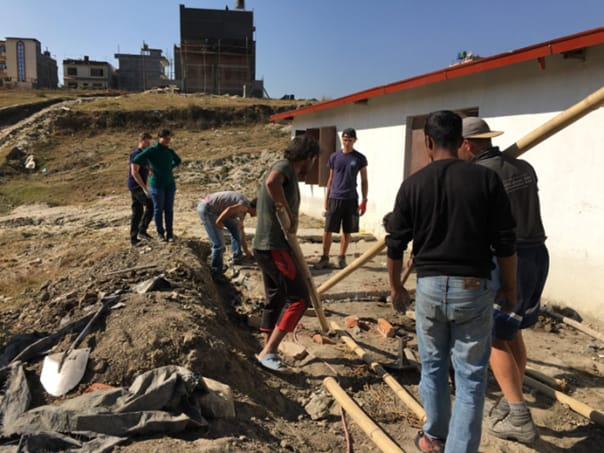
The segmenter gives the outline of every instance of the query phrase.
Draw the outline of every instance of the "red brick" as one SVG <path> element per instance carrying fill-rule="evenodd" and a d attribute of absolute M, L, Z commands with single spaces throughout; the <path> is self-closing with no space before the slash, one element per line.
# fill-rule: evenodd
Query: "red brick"
<path fill-rule="evenodd" d="M 335 344 L 335 342 L 328 338 L 319 334 L 317 334 L 313 336 L 313 340 L 315 343 L 322 344 Z"/>
<path fill-rule="evenodd" d="M 359 318 L 356 316 L 349 316 L 344 319 L 344 323 L 347 329 L 348 328 L 353 328 L 359 326 Z"/>
<path fill-rule="evenodd" d="M 381 318 L 377 320 L 377 329 L 380 334 L 385 337 L 392 337 L 395 335 L 395 331 L 394 327 L 385 319 Z"/>

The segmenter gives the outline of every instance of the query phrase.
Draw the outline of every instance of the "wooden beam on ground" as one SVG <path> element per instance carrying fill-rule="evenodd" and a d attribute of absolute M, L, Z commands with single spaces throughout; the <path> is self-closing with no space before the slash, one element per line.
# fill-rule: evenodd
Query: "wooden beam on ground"
<path fill-rule="evenodd" d="M 561 392 L 555 390 L 543 383 L 525 375 L 525 383 L 544 394 L 568 406 L 577 413 L 597 423 L 601 426 L 604 426 L 604 413 L 594 409 L 587 405 Z"/>
<path fill-rule="evenodd" d="M 553 388 L 564 392 L 568 390 L 568 384 L 566 380 L 562 379 L 558 379 L 545 374 L 535 369 L 531 368 L 527 366 L 525 370 L 526 374 L 546 384 Z"/>
<path fill-rule="evenodd" d="M 604 334 L 594 330 L 577 321 L 570 318 L 564 316 L 555 312 L 550 308 L 542 305 L 541 311 L 562 322 L 573 327 L 578 330 L 592 337 L 601 341 L 604 341 Z"/>
<path fill-rule="evenodd" d="M 288 213 L 282 205 L 276 205 L 276 214 L 286 239 L 292 250 L 298 269 L 303 275 L 311 300 L 311 302 L 316 313 L 323 333 L 329 333 L 329 327 L 322 307 L 321 302 L 310 273 L 303 254 L 295 234 L 289 233 L 290 221 Z"/>
<path fill-rule="evenodd" d="M 394 453 L 399 452 L 405 453 L 361 408 L 346 393 L 338 384 L 333 377 L 326 377 L 322 383 L 340 405 L 344 409 L 382 452 Z"/>
<path fill-rule="evenodd" d="M 415 413 L 422 424 L 426 422 L 426 415 L 424 409 L 406 389 L 391 375 L 368 353 L 364 350 L 349 336 L 345 333 L 335 321 L 331 321 L 331 326 L 333 330 L 339 333 L 341 338 L 351 351 L 355 352 L 363 361 L 369 365 L 372 370 L 381 377 L 384 381 L 395 393 L 402 402 Z"/>

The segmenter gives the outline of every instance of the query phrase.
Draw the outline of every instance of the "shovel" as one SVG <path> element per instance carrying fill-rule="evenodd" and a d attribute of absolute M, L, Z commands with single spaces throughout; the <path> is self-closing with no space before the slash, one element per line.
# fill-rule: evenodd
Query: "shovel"
<path fill-rule="evenodd" d="M 53 396 L 61 396 L 65 394 L 75 387 L 81 380 L 85 372 L 90 350 L 89 348 L 81 349 L 76 348 L 90 329 L 93 323 L 97 320 L 107 307 L 108 302 L 116 299 L 113 294 L 102 299 L 101 306 L 86 325 L 70 347 L 66 351 L 47 355 L 44 360 L 40 377 L 40 381 L 47 392 Z"/>

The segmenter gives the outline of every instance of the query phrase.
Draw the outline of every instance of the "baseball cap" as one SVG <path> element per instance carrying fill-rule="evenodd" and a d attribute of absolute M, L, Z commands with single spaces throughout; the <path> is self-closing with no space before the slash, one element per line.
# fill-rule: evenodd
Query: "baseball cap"
<path fill-rule="evenodd" d="M 478 117 L 465 117 L 462 121 L 462 134 L 463 138 L 470 139 L 475 139 L 490 138 L 498 136 L 504 133 L 501 131 L 492 131 L 486 122 L 482 119 Z"/>
<path fill-rule="evenodd" d="M 342 135 L 343 136 L 347 136 L 350 138 L 356 139 L 357 138 L 355 129 L 351 128 L 347 128 L 343 130 Z"/>

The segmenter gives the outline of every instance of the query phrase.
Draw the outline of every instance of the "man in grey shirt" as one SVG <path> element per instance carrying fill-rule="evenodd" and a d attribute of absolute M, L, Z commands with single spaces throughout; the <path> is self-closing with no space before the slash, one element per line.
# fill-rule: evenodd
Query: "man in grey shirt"
<path fill-rule="evenodd" d="M 200 201 L 197 208 L 200 219 L 204 226 L 212 244 L 211 261 L 211 271 L 213 279 L 219 282 L 224 282 L 223 269 L 223 255 L 225 243 L 223 230 L 225 226 L 231 235 L 231 248 L 233 264 L 239 264 L 242 259 L 242 250 L 248 256 L 253 256 L 247 244 L 242 221 L 247 213 L 254 217 L 256 213 L 256 199 L 249 201 L 243 194 L 233 191 L 224 191 L 210 194 Z"/>

